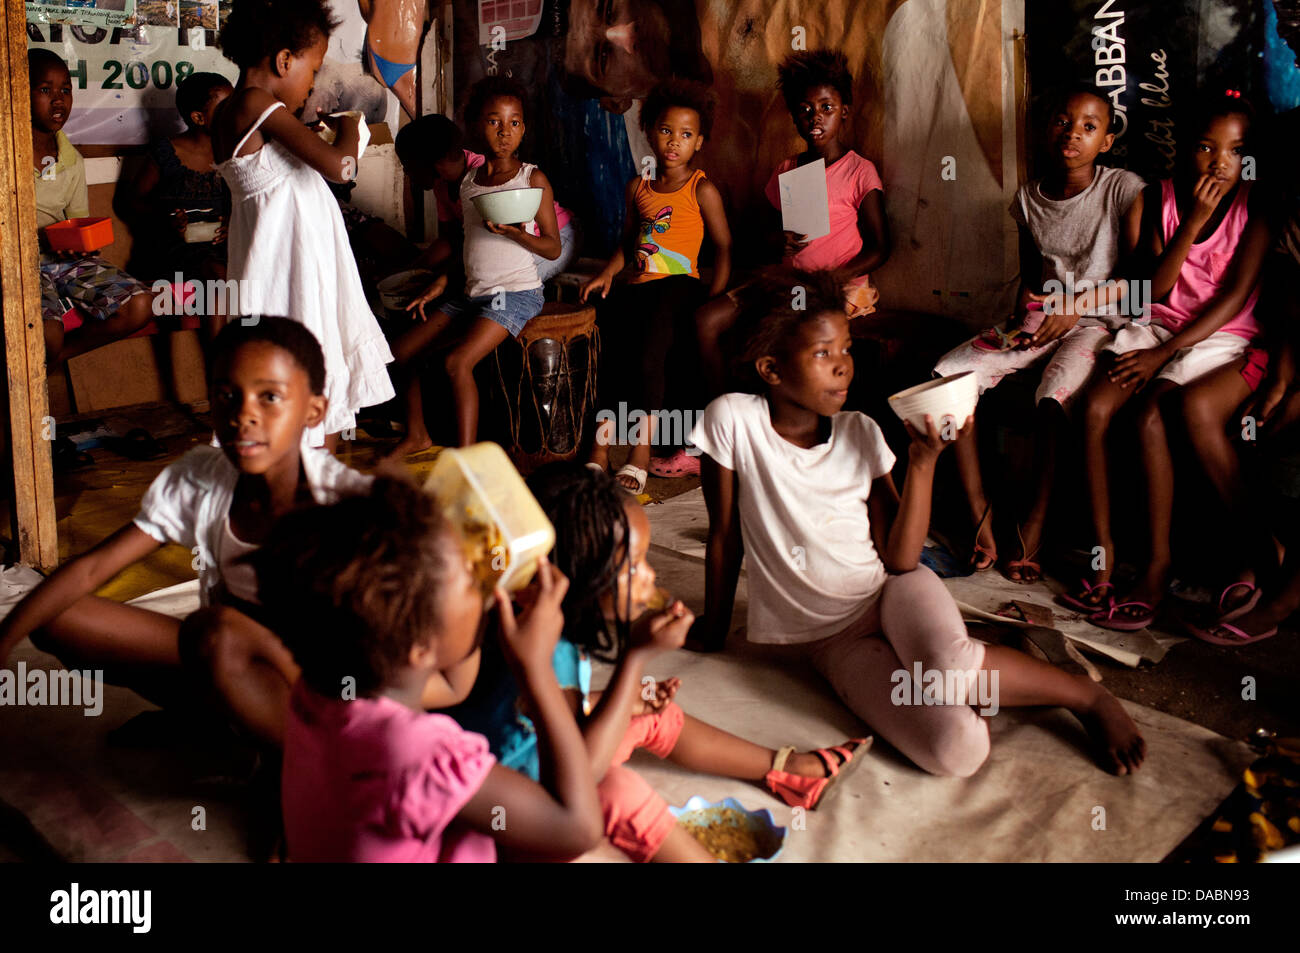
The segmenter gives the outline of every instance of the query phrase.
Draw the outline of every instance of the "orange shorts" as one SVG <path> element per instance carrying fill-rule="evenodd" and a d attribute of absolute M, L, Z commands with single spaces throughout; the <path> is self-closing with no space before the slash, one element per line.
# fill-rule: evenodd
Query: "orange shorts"
<path fill-rule="evenodd" d="M 684 724 L 684 711 L 671 701 L 661 712 L 633 717 L 608 771 L 598 786 L 606 833 L 611 842 L 636 862 L 647 862 L 656 854 L 675 824 L 665 802 L 639 775 L 623 766 L 636 748 L 642 748 L 661 758 L 666 757 L 674 749 Z"/>

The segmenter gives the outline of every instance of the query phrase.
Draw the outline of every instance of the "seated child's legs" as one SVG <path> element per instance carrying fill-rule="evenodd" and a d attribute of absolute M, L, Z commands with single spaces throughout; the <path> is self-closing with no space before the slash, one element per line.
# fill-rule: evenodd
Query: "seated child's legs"
<path fill-rule="evenodd" d="M 936 363 L 933 372 L 936 377 L 945 377 L 969 371 L 976 373 L 980 393 L 998 385 L 1006 376 L 1039 363 L 1060 346 L 1061 339 L 1045 346 L 1029 349 L 1019 349 L 987 350 L 976 345 L 985 337 L 981 334 L 958 346 L 946 354 Z"/>
<path fill-rule="evenodd" d="M 87 596 L 75 602 L 44 627 L 32 633 L 32 642 L 39 650 L 54 655 L 67 669 L 98 669 L 108 683 L 127 686 L 159 706 L 170 707 L 183 699 L 189 690 L 178 683 L 177 675 L 180 665 L 178 646 L 179 623 L 169 616 L 95 596 Z"/>
<path fill-rule="evenodd" d="M 1036 404 L 1048 399 L 1055 400 L 1067 412 L 1071 410 L 1075 400 L 1084 389 L 1094 370 L 1098 355 L 1112 339 L 1112 332 L 1106 326 L 1084 326 L 1076 325 L 1060 339 L 1060 344 L 1044 369 L 1041 380 L 1036 392 Z"/>
<path fill-rule="evenodd" d="M 967 777 L 975 773 L 989 755 L 989 737 L 986 722 L 970 705 L 914 705 L 914 663 L 920 663 L 923 671 L 952 670 L 965 674 L 972 684 L 983 661 L 983 646 L 967 637 L 958 612 L 937 578 L 928 570 L 920 569 L 889 580 L 878 607 L 844 633 L 818 643 L 812 654 L 813 664 L 853 712 L 919 767 L 939 776 Z M 897 644 L 917 654 L 901 657 L 893 645 Z M 889 587 L 897 580 L 905 581 L 889 598 Z M 877 620 L 889 635 L 873 635 Z M 940 604 L 939 595 L 947 605 L 929 606 L 917 599 Z M 944 592 L 934 593 L 931 580 Z M 930 577 L 909 578 L 923 572 Z"/>
<path fill-rule="evenodd" d="M 574 223 L 570 222 L 560 229 L 561 253 L 557 259 L 551 260 L 539 255 L 533 255 L 539 281 L 545 283 L 563 272 L 576 257 L 579 243 Z"/>
<path fill-rule="evenodd" d="M 705 304 L 695 314 L 697 343 L 711 396 L 723 393 L 727 384 L 726 361 L 723 345 L 723 338 L 735 324 L 740 310 L 734 300 L 728 296 L 724 295 Z"/>
<path fill-rule="evenodd" d="M 62 317 L 63 309 L 56 299 L 65 297 L 89 319 L 86 324 L 69 335 L 65 357 L 84 352 L 135 332 L 152 320 L 152 296 L 145 285 L 98 255 L 65 261 L 46 254 L 41 260 L 43 309 L 46 317 Z M 53 300 L 47 293 L 46 279 L 54 294 Z"/>
<path fill-rule="evenodd" d="M 182 625 L 181 640 L 186 646 L 186 657 L 194 659 L 207 674 L 219 697 L 237 719 L 258 737 L 277 746 L 282 745 L 290 690 L 301 673 L 290 652 L 273 632 L 240 611 L 226 606 L 215 606 L 200 610 L 187 618 Z"/>
<path fill-rule="evenodd" d="M 597 787 L 604 818 L 606 835 L 613 844 L 636 862 L 647 862 L 655 856 L 676 825 L 663 799 L 635 772 L 620 765 L 612 765 Z"/>
<path fill-rule="evenodd" d="M 463 337 L 444 357 L 443 366 L 451 384 L 456 405 L 458 440 L 462 447 L 477 440 L 478 420 L 478 392 L 474 374 L 474 367 L 508 337 L 517 337 L 531 319 L 540 312 L 544 303 L 541 287 L 518 292 L 506 292 L 469 299 L 463 310 L 473 316 Z M 443 310 L 455 310 L 461 303 L 448 303 Z"/>
<path fill-rule="evenodd" d="M 618 765 L 625 763 L 636 749 L 642 748 L 660 758 L 667 758 L 673 751 L 681 734 L 685 721 L 685 713 L 675 702 L 669 702 L 660 712 L 634 716 L 631 720 L 627 731 L 615 752 L 611 764 Z"/>

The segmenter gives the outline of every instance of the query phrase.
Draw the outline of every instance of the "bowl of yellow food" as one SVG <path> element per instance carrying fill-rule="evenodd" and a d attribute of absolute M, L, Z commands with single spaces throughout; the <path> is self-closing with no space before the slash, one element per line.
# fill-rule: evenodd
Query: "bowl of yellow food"
<path fill-rule="evenodd" d="M 774 862 L 783 850 L 788 828 L 776 825 L 770 810 L 750 810 L 732 797 L 713 802 L 695 795 L 682 806 L 668 808 L 676 820 L 718 860 L 729 863 Z"/>

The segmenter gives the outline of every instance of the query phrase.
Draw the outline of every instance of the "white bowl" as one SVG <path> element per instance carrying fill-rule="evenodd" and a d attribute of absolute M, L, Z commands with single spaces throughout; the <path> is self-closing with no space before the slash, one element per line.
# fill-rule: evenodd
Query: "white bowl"
<path fill-rule="evenodd" d="M 213 241 L 221 225 L 220 221 L 198 221 L 187 223 L 184 233 L 184 243 L 201 243 Z"/>
<path fill-rule="evenodd" d="M 974 411 L 979 397 L 977 376 L 969 371 L 924 383 L 897 393 L 889 398 L 889 404 L 899 418 L 910 423 L 919 430 L 925 432 L 925 415 L 930 415 L 936 426 L 941 427 L 944 417 L 952 417 L 959 428 Z"/>
<path fill-rule="evenodd" d="M 475 196 L 471 199 L 483 219 L 499 225 L 510 224 L 519 224 L 533 221 L 540 206 L 543 190 L 539 188 L 524 188 L 485 193 Z"/>
<path fill-rule="evenodd" d="M 377 286 L 383 306 L 390 310 L 402 310 L 431 284 L 435 278 L 434 273 L 426 270 L 416 269 L 396 273 L 380 281 Z"/>

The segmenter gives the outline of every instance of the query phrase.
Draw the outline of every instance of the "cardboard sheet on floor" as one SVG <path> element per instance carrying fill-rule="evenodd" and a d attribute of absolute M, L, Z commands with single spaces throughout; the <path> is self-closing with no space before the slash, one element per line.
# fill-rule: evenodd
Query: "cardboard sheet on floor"
<path fill-rule="evenodd" d="M 824 809 L 804 815 L 797 830 L 794 812 L 756 784 L 689 773 L 641 752 L 630 763 L 672 805 L 698 794 L 712 800 L 731 795 L 750 808 L 767 807 L 790 832 L 781 861 L 1158 861 L 1168 854 L 1226 797 L 1253 756 L 1245 745 L 1143 706 L 1125 703 L 1149 741 L 1147 765 L 1132 778 L 1114 778 L 1093 765 L 1081 727 L 1062 711 L 1005 711 L 990 720 L 993 752 L 984 767 L 970 779 L 935 778 L 919 771 L 880 739 Z M 82 861 L 246 860 L 246 787 L 237 779 L 240 763 L 229 754 L 185 739 L 163 747 L 128 749 L 109 746 L 107 733 L 152 707 L 130 691 L 105 686 L 103 713 L 91 718 L 75 707 L 10 708 L 0 719 L 0 799 L 21 812 L 61 857 Z M 678 700 L 688 713 L 766 746 L 794 745 L 804 750 L 860 735 L 864 728 L 812 671 L 789 650 L 748 645 L 737 631 L 724 655 L 700 656 L 681 651 L 658 659 L 649 674 L 683 678 Z M 647 508 L 655 527 L 651 557 L 661 584 L 697 609 L 702 603 L 702 559 L 667 549 L 698 532 L 698 519 L 685 507 L 673 533 L 659 524 L 670 504 Z M 196 582 L 165 588 L 134 602 L 181 617 L 198 606 Z M 30 669 L 56 669 L 57 661 L 24 642 L 13 655 Z M 623 855 L 607 845 L 584 856 L 586 861 L 619 861 Z M 745 616 L 744 578 L 737 597 L 737 620 Z"/>
<path fill-rule="evenodd" d="M 932 777 L 912 765 L 880 739 L 823 809 L 805 813 L 800 831 L 793 810 L 756 785 L 690 773 L 640 752 L 629 763 L 673 806 L 697 794 L 713 801 L 730 795 L 750 809 L 768 808 L 778 824 L 790 828 L 780 861 L 1007 861 L 1159 861 L 1169 854 L 1230 793 L 1253 756 L 1245 745 L 1152 709 L 1125 702 L 1150 746 L 1145 767 L 1132 777 L 1112 777 L 1096 767 L 1087 752 L 1086 734 L 1065 711 L 1005 711 L 990 719 L 993 751 L 983 768 L 970 779 Z M 800 663 L 784 660 L 677 654 L 660 659 L 649 671 L 658 678 L 677 676 L 683 680 L 677 699 L 687 713 L 772 748 L 788 744 L 806 750 L 860 735 L 863 726 L 835 698 L 820 677 Z M 582 858 L 589 861 L 622 861 L 619 851 L 607 844 Z"/>

